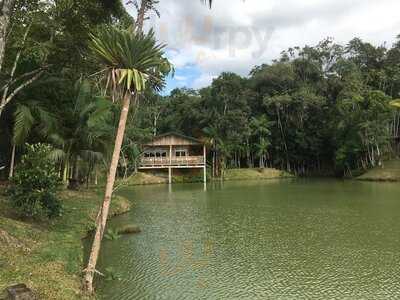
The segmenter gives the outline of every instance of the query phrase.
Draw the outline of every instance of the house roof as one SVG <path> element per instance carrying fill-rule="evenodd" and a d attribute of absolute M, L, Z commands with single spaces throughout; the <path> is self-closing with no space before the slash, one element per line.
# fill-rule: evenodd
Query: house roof
<path fill-rule="evenodd" d="M 156 141 L 170 136 L 174 136 L 191 142 L 191 144 L 197 144 L 201 145 L 204 144 L 203 142 L 198 139 L 188 136 L 175 132 L 170 132 L 162 134 L 161 134 L 154 137 L 152 141 L 149 143 L 146 144 L 149 145 L 153 145 Z"/>

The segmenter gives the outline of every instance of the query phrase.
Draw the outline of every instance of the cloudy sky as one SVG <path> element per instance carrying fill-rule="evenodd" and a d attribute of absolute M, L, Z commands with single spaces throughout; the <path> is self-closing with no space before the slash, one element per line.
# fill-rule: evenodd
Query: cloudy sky
<path fill-rule="evenodd" d="M 200 88 L 206 86 L 223 71 L 231 71 L 246 76 L 253 66 L 269 62 L 278 57 L 282 50 L 295 46 L 314 45 L 326 37 L 333 37 L 337 43 L 345 43 L 354 37 L 359 37 L 376 45 L 380 45 L 386 42 L 390 45 L 400 32 L 400 0 L 245 0 L 215 0 L 211 11 L 198 0 L 160 0 L 158 7 L 162 18 L 152 17 L 146 25 L 154 28 L 159 39 L 168 45 L 166 53 L 175 66 L 176 72 L 174 78 L 169 79 L 165 94 L 176 87 Z M 128 11 L 134 15 L 134 8 L 128 6 Z"/>

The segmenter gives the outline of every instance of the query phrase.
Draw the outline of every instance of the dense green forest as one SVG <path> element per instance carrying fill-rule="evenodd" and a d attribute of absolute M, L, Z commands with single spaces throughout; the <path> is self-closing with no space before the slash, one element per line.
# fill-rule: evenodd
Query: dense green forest
<path fill-rule="evenodd" d="M 203 139 L 209 144 L 209 164 L 215 176 L 221 175 L 223 168 L 258 167 L 274 167 L 300 174 L 326 173 L 349 176 L 355 170 L 363 170 L 381 164 L 383 159 L 398 155 L 400 113 L 388 105 L 390 101 L 400 97 L 400 36 L 389 44 L 377 46 L 356 38 L 342 46 L 329 39 L 323 40 L 317 46 L 294 47 L 283 52 L 276 60 L 254 67 L 246 78 L 232 73 L 223 73 L 208 87 L 197 91 L 189 89 L 176 89 L 168 96 L 162 96 L 150 91 L 140 96 L 139 102 L 131 107 L 119 168 L 120 175 L 132 174 L 135 170 L 142 143 L 156 134 L 174 131 Z M 0 112 L 0 177 L 6 179 L 10 174 L 10 166 L 18 164 L 26 143 L 44 142 L 53 146 L 52 156 L 64 180 L 69 178 L 96 181 L 97 175 L 105 172 L 111 158 L 112 146 L 119 117 L 119 104 L 106 97 L 103 85 L 99 84 L 97 68 L 88 52 L 89 35 L 95 28 L 109 24 L 129 25 L 133 22 L 119 1 L 45 1 L 17 0 L 10 23 L 11 33 L 7 41 L 1 73 L 2 99 L 11 99 Z"/>
<path fill-rule="evenodd" d="M 3 5 L 11 7 L 4 57 L 1 70 L 0 143 L 0 178 L 7 178 L 15 156 L 15 165 L 24 151 L 25 143 L 45 142 L 51 144 L 54 148 L 53 156 L 64 176 L 72 176 L 74 171 L 78 177 L 78 164 L 81 173 L 95 170 L 94 166 L 100 161 L 105 162 L 111 147 L 108 143 L 112 139 L 119 108 L 106 98 L 100 89 L 99 78 L 95 73 L 98 68 L 89 52 L 88 45 L 91 33 L 101 26 L 118 25 L 124 28 L 134 23 L 119 0 L 95 0 L 73 1 L 68 0 L 56 1 L 9 0 Z"/>
<path fill-rule="evenodd" d="M 215 175 L 219 175 L 222 168 L 259 167 L 274 167 L 301 174 L 323 174 L 350 175 L 353 170 L 364 170 L 381 164 L 383 159 L 394 156 L 398 153 L 399 124 L 400 118 L 399 112 L 390 107 L 389 101 L 400 96 L 400 36 L 391 47 L 376 46 L 356 38 L 342 46 L 329 39 L 323 40 L 317 46 L 295 47 L 283 52 L 281 57 L 270 63 L 254 67 L 247 78 L 231 73 L 222 73 L 210 86 L 199 91 L 184 89 L 174 90 L 169 97 L 152 96 L 152 103 L 143 104 L 136 119 L 136 129 L 148 130 L 150 134 L 174 131 L 206 139 L 209 143 Z"/>

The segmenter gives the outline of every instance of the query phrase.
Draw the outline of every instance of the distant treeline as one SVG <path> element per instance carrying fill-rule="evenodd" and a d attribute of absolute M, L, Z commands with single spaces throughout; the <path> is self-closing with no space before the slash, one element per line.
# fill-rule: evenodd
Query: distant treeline
<path fill-rule="evenodd" d="M 184 89 L 174 90 L 169 97 L 155 97 L 152 102 L 142 106 L 141 112 L 138 116 L 139 125 L 143 128 L 151 128 L 154 133 L 174 131 L 197 137 L 206 137 L 210 147 L 214 172 L 219 174 L 223 168 L 253 167 L 275 167 L 300 174 L 323 173 L 349 174 L 354 170 L 361 170 L 379 165 L 383 159 L 397 154 L 399 138 L 400 113 L 389 105 L 390 101 L 400 97 L 400 35 L 392 47 L 374 46 L 359 39 L 354 39 L 344 46 L 335 43 L 329 39 L 322 41 L 316 47 L 292 48 L 283 52 L 280 58 L 271 63 L 255 67 L 247 78 L 231 73 L 223 73 L 210 86 L 199 91 Z"/>

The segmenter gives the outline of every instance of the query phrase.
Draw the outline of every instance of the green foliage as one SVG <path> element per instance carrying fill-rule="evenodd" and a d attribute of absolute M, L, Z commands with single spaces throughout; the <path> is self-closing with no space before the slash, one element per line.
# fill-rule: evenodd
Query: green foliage
<path fill-rule="evenodd" d="M 115 102 L 128 93 L 138 95 L 131 106 L 118 174 L 127 175 L 136 172 L 143 145 L 154 135 L 171 131 L 206 139 L 209 151 L 209 164 L 214 163 L 215 173 L 220 176 L 222 168 L 259 167 L 272 167 L 302 174 L 332 170 L 341 175 L 353 169 L 365 169 L 379 165 L 385 157 L 396 155 L 399 149 L 400 123 L 400 111 L 392 108 L 389 101 L 400 97 L 400 42 L 398 37 L 390 47 L 373 45 L 360 39 L 353 39 L 345 45 L 335 44 L 332 39 L 326 39 L 314 46 L 292 47 L 271 63 L 255 66 L 247 77 L 224 72 L 208 87 L 199 91 L 179 88 L 166 97 L 155 94 L 164 86 L 165 75 L 172 70 L 163 53 L 163 45 L 157 44 L 153 33 L 138 35 L 127 28 L 134 23 L 120 1 L 110 0 L 55 1 L 17 0 L 13 20 L 12 31 L 7 40 L 6 56 L 0 80 L 3 86 L 8 81 L 17 52 L 22 50 L 15 78 L 42 67 L 46 67 L 46 74 L 22 92 L 7 106 L 0 119 L 0 176 L 6 180 L 10 163 L 12 144 L 45 142 L 54 146 L 52 156 L 65 176 L 78 181 L 93 179 L 110 157 L 110 147 L 118 120 L 117 106 L 109 101 L 109 95 Z M 22 154 L 17 146 L 16 160 L 17 166 Z M 150 11 L 157 1 L 148 1 Z M 29 31 L 24 46 L 23 37 L 28 27 Z M 91 83 L 81 79 L 89 78 Z"/>
<path fill-rule="evenodd" d="M 79 80 L 75 83 L 73 92 L 70 101 L 64 110 L 57 112 L 57 120 L 56 129 L 49 135 L 48 140 L 55 146 L 50 156 L 55 161 L 61 163 L 66 166 L 72 166 L 73 172 L 68 176 L 77 180 L 80 175 L 85 175 L 83 171 L 91 172 L 95 169 L 96 165 L 104 161 L 109 149 L 114 129 L 112 122 L 113 118 L 113 104 L 103 97 L 97 96 L 96 90 L 90 82 L 86 80 Z"/>
<path fill-rule="evenodd" d="M 26 247 L 30 248 L 29 252 L 21 249 L 16 250 L 15 246 L 8 246 L 2 243 L 0 249 L 0 263 L 1 267 L 0 286 L 5 287 L 14 282 L 30 282 L 30 285 L 35 287 L 37 299 L 86 299 L 81 293 L 81 279 L 82 265 L 85 258 L 82 249 L 82 241 L 86 241 L 87 234 L 92 227 L 102 200 L 102 189 L 82 190 L 78 192 L 64 190 L 60 194 L 63 204 L 63 216 L 46 223 L 46 230 L 32 222 L 21 222 L 17 220 L 8 218 L 8 216 L 13 215 L 14 209 L 9 206 L 10 202 L 1 196 L 2 190 L 0 186 L 0 228 L 8 232 Z M 110 215 L 125 214 L 130 209 L 132 202 L 121 196 L 113 198 L 110 209 Z"/>
<path fill-rule="evenodd" d="M 96 33 L 91 35 L 91 41 L 89 46 L 95 58 L 101 66 L 103 66 L 106 73 L 106 86 L 112 87 L 113 95 L 118 88 L 122 88 L 122 94 L 126 91 L 135 92 L 140 92 L 144 91 L 149 83 L 155 89 L 160 90 L 164 84 L 164 77 L 170 72 L 172 68 L 167 59 L 163 58 L 163 45 L 158 45 L 155 38 L 153 30 L 146 34 L 141 34 L 137 33 L 131 29 L 122 29 L 115 26 L 101 27 Z"/>
<path fill-rule="evenodd" d="M 60 185 L 58 174 L 55 168 L 54 162 L 48 157 L 52 150 L 51 146 L 43 144 L 27 145 L 26 146 L 26 153 L 22 158 L 11 181 L 11 187 L 9 191 L 11 203 L 20 216 L 24 217 L 37 218 L 47 217 L 52 218 L 60 216 L 61 212 L 61 203 L 57 196 L 57 191 Z"/>
<path fill-rule="evenodd" d="M 113 241 L 118 240 L 121 236 L 118 232 L 117 230 L 109 229 L 108 229 L 105 235 L 103 235 L 107 238 L 106 239 Z"/>
<path fill-rule="evenodd" d="M 110 267 L 107 267 L 105 270 L 105 274 L 104 274 L 106 282 L 107 281 L 120 281 L 122 280 L 122 276 L 117 272 L 116 272 L 114 268 Z"/>
<path fill-rule="evenodd" d="M 122 2 L 118 0 L 89 0 L 75 1 L 69 0 L 51 1 L 29 0 L 16 0 L 11 21 L 10 32 L 7 36 L 5 56 L 0 82 L 3 93 L 5 84 L 11 82 L 9 94 L 23 82 L 32 77 L 31 73 L 42 68 L 47 71 L 36 81 L 24 89 L 7 105 L 0 118 L 0 177 L 3 181 L 7 177 L 12 144 L 46 142 L 61 148 L 54 138 L 58 136 L 65 137 L 63 130 L 68 116 L 64 115 L 65 111 L 73 109 L 74 88 L 72 84 L 82 77 L 90 75 L 97 71 L 97 65 L 93 63 L 93 59 L 84 54 L 88 51 L 89 34 L 99 25 L 121 24 L 129 26 L 134 21 L 126 11 Z M 20 53 L 13 82 L 10 77 L 16 57 Z M 49 117 L 58 119 L 58 128 L 49 128 L 55 122 L 49 122 Z M 20 159 L 20 154 L 17 148 L 16 161 Z"/>
<path fill-rule="evenodd" d="M 400 52 L 399 43 L 392 48 L 377 47 L 357 39 L 351 41 L 345 46 L 336 44 L 329 38 L 312 47 L 308 46 L 303 48 L 295 47 L 283 52 L 281 57 L 269 65 L 265 64 L 254 67 L 247 79 L 234 74 L 224 73 L 214 80 L 210 86 L 199 91 L 185 89 L 175 90 L 165 100 L 157 130 L 162 132 L 175 131 L 192 136 L 208 138 L 209 157 L 216 169 L 247 167 L 272 167 L 302 174 L 334 172 L 343 175 L 354 169 L 365 169 L 379 165 L 388 156 L 395 155 L 398 147 L 400 124 L 400 112 L 390 108 L 389 100 L 398 98 L 400 90 Z M 142 111 L 142 118 L 148 117 L 147 111 Z"/>

